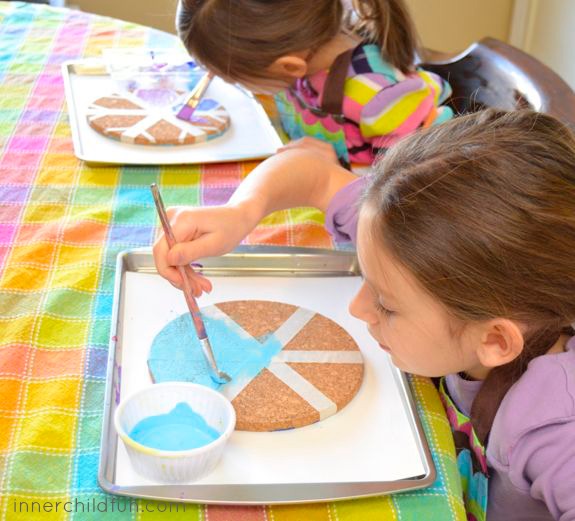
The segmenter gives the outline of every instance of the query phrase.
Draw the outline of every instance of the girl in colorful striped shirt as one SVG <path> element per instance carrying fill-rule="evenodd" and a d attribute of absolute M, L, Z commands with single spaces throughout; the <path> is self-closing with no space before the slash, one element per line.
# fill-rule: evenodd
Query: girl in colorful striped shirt
<path fill-rule="evenodd" d="M 414 66 L 417 50 L 417 37 L 413 24 L 403 0 L 353 0 L 350 6 L 336 0 L 233 0 L 179 0 L 177 25 L 180 36 L 189 52 L 208 69 L 226 80 L 239 83 L 257 93 L 276 94 L 276 101 L 284 129 L 293 140 L 306 136 L 319 138 L 332 144 L 341 162 L 371 164 L 377 153 L 386 150 L 402 137 L 421 127 L 426 127 L 450 119 L 453 114 L 450 108 L 442 105 L 451 94 L 449 84 L 438 76 Z"/>

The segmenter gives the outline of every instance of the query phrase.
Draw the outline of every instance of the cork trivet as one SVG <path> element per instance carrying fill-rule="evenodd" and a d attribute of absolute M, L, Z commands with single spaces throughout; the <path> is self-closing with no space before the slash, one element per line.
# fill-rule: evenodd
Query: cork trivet
<path fill-rule="evenodd" d="M 274 331 L 292 315 L 295 309 L 293 306 L 266 301 L 234 301 L 230 302 L 218 303 L 217 307 L 229 316 L 246 331 L 256 338 L 261 338 Z"/>
<path fill-rule="evenodd" d="M 235 301 L 217 304 L 201 310 L 207 316 L 221 316 L 230 320 L 261 344 L 268 339 L 282 339 L 283 348 L 271 360 L 268 366 L 251 379 L 236 378 L 229 384 L 221 387 L 220 391 L 231 399 L 237 415 L 236 429 L 248 431 L 271 431 L 301 427 L 324 419 L 340 410 L 351 401 L 361 386 L 364 368 L 361 354 L 353 338 L 340 326 L 324 316 L 289 304 L 267 301 Z M 174 379 L 182 379 L 182 362 L 185 350 L 175 352 L 176 346 L 172 346 L 169 358 L 180 360 L 173 370 Z M 220 368 L 233 369 L 233 364 L 226 368 L 224 360 L 219 360 Z M 149 361 L 150 372 L 154 378 L 154 365 Z"/>
<path fill-rule="evenodd" d="M 207 141 L 223 134 L 229 126 L 230 118 L 225 108 L 216 101 L 209 99 L 204 99 L 195 111 L 191 122 L 183 121 L 175 117 L 170 108 L 160 109 L 148 108 L 136 100 L 117 94 L 113 94 L 97 99 L 88 106 L 86 114 L 89 125 L 98 132 L 108 137 L 132 144 L 151 145 L 188 145 Z"/>

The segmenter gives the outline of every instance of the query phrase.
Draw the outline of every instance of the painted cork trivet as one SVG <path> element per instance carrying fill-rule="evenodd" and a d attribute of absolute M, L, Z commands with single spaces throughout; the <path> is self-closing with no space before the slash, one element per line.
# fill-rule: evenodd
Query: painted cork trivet
<path fill-rule="evenodd" d="M 268 301 L 232 301 L 201 308 L 206 329 L 220 369 L 232 376 L 232 382 L 221 386 L 212 380 L 188 314 L 181 315 L 162 329 L 153 340 L 148 359 L 148 367 L 154 382 L 177 381 L 196 382 L 219 390 L 231 400 L 237 415 L 236 429 L 248 431 L 271 431 L 301 427 L 324 419 L 334 414 L 350 402 L 361 386 L 364 369 L 362 356 L 355 341 L 342 327 L 319 313 L 287 304 Z"/>
<path fill-rule="evenodd" d="M 190 122 L 180 120 L 172 113 L 170 107 L 162 109 L 147 107 L 126 95 L 113 94 L 97 99 L 88 106 L 86 114 L 89 125 L 98 132 L 108 137 L 132 144 L 149 145 L 186 145 L 204 142 L 222 135 L 230 125 L 230 116 L 224 107 L 212 99 L 205 99 L 201 101 L 194 113 Z"/>

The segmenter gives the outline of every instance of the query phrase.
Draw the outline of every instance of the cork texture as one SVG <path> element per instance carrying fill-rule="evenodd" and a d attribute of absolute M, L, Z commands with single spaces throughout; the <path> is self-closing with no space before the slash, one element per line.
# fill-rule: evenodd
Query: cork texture
<path fill-rule="evenodd" d="M 350 335 L 340 326 L 331 320 L 317 313 L 310 321 L 307 327 L 298 333 L 287 345 L 284 349 L 295 350 L 333 350 L 336 345 L 338 350 L 358 350 L 357 345 Z"/>
<path fill-rule="evenodd" d="M 252 380 L 232 402 L 237 414 L 237 429 L 248 431 L 269 431 L 289 429 L 305 426 L 320 420 L 320 414 L 309 402 L 268 370 L 264 369 Z M 302 363 L 290 362 L 286 364 L 337 406 L 335 412 L 340 410 L 350 402 L 360 389 L 364 372 L 363 362 L 357 363 L 328 363 L 324 362 Z M 297 310 L 296 306 L 271 301 L 233 301 L 215 305 L 230 317 L 246 331 L 256 338 L 263 338 L 272 334 Z M 316 313 L 283 349 L 282 353 L 289 351 L 359 351 L 358 346 L 350 335 L 340 326 L 331 320 Z"/>
<path fill-rule="evenodd" d="M 86 110 L 87 121 L 92 128 L 104 136 L 127 143 L 141 145 L 189 145 L 203 142 L 221 135 L 226 131 L 230 123 L 229 115 L 223 106 L 212 100 L 204 100 L 196 110 L 190 122 L 179 120 L 171 112 L 170 106 L 162 110 L 148 108 L 133 101 L 116 94 L 95 99 Z"/>
<path fill-rule="evenodd" d="M 319 421 L 319 413 L 288 386 L 273 375 L 268 370 L 264 369 L 239 396 L 234 399 L 232 403 L 236 412 L 236 429 L 247 431 L 271 431 L 301 427 Z"/>
<path fill-rule="evenodd" d="M 295 306 L 269 301 L 235 301 L 216 304 L 218 308 L 228 315 L 238 324 L 256 338 L 264 337 L 270 334 L 279 328 L 296 310 Z"/>

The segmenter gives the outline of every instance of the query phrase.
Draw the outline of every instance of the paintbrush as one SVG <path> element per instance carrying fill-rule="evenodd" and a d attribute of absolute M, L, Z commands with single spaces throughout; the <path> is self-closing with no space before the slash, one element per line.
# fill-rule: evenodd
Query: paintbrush
<path fill-rule="evenodd" d="M 179 110 L 175 117 L 191 123 L 193 114 L 200 103 L 211 82 L 214 77 L 212 73 L 208 72 L 201 78 L 190 94 L 189 98 L 187 100 Z"/>
<path fill-rule="evenodd" d="M 183 290 L 186 302 L 204 355 L 212 371 L 212 379 L 218 383 L 223 384 L 231 381 L 231 377 L 226 373 L 219 370 L 207 335 L 206 329 L 201 316 L 195 297 L 193 296 L 191 280 L 194 273 L 190 265 L 178 266 L 178 270 L 183 281 Z M 158 186 L 154 182 L 150 186 L 156 207 L 168 245 L 171 249 L 176 243 L 175 237 L 168 219 Z"/>

